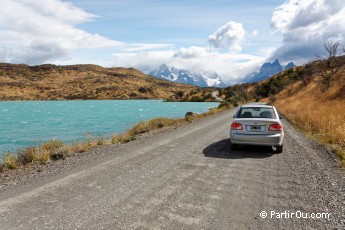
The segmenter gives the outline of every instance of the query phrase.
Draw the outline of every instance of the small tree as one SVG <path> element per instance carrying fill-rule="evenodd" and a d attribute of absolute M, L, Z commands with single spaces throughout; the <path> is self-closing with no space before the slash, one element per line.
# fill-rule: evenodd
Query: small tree
<path fill-rule="evenodd" d="M 333 76 L 337 73 L 340 67 L 344 64 L 343 62 L 343 58 L 338 57 L 343 53 L 339 51 L 339 47 L 340 43 L 331 41 L 324 44 L 324 47 L 327 52 L 327 57 L 322 57 L 318 56 L 318 58 L 315 63 L 320 74 L 327 89 L 328 88 L 329 88 L 331 84 L 331 80 Z M 345 48 L 341 51 L 345 52 Z"/>
<path fill-rule="evenodd" d="M 180 90 L 180 91 L 175 92 L 175 95 L 176 99 L 182 99 L 184 95 L 184 92 Z"/>

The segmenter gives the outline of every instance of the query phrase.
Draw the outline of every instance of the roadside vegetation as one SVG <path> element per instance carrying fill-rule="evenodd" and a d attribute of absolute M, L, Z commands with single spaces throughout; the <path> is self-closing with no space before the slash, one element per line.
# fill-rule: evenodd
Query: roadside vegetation
<path fill-rule="evenodd" d="M 232 105 L 236 106 L 240 104 L 255 101 L 267 102 L 275 105 L 284 116 L 296 126 L 309 135 L 324 144 L 328 145 L 336 154 L 345 167 L 345 54 L 345 49 L 340 46 L 339 42 L 329 42 L 324 44 L 326 55 L 325 57 L 317 56 L 315 60 L 303 66 L 295 67 L 284 71 L 266 80 L 256 83 L 235 85 L 219 90 L 220 97 L 224 99 L 221 105 Z"/>
<path fill-rule="evenodd" d="M 307 134 L 324 144 L 328 145 L 336 154 L 345 167 L 345 56 L 341 56 L 345 51 L 344 47 L 341 51 L 338 41 L 334 43 L 330 42 L 325 44 L 325 49 L 328 55 L 325 57 L 320 57 L 304 66 L 303 73 L 299 81 L 286 86 L 281 92 L 274 96 L 274 100 L 272 102 L 279 110 L 283 114 L 294 124 Z"/>
<path fill-rule="evenodd" d="M 215 100 L 213 96 L 212 97 L 212 92 L 218 90 L 215 88 L 202 88 L 198 87 L 198 88 L 190 90 L 189 92 L 184 92 L 180 90 L 180 91 L 175 92 L 175 94 L 168 98 L 166 101 L 171 102 L 214 102 Z"/>
<path fill-rule="evenodd" d="M 282 114 L 288 118 L 292 123 L 296 125 L 308 134 L 321 142 L 330 146 L 340 159 L 343 165 L 345 166 L 345 104 L 345 98 L 341 99 L 331 100 L 324 98 L 320 98 L 320 93 L 312 92 L 309 93 L 302 91 L 292 96 L 284 97 L 283 95 L 279 95 L 279 99 L 276 100 L 274 104 Z M 311 89 L 315 83 L 308 85 L 308 89 Z M 329 91 L 335 91 L 333 89 Z"/>
<path fill-rule="evenodd" d="M 336 74 L 333 74 L 331 78 L 325 80 L 324 76 L 316 73 L 311 77 L 306 85 L 301 81 L 287 87 L 282 92 L 275 96 L 275 100 L 273 103 L 279 110 L 283 114 L 294 124 L 312 137 L 329 146 L 334 151 L 345 167 L 345 63 L 339 69 Z M 316 65 L 319 63 L 314 63 L 310 65 Z"/>
<path fill-rule="evenodd" d="M 19 149 L 15 152 L 9 152 L 5 153 L 0 161 L 0 173 L 10 170 L 13 170 L 35 164 L 41 164 L 43 165 L 48 164 L 53 161 L 62 160 L 71 155 L 86 152 L 101 145 L 120 144 L 129 142 L 137 139 L 139 135 L 166 127 L 177 126 L 181 124 L 190 122 L 218 113 L 227 109 L 229 107 L 222 106 L 219 108 L 214 108 L 202 114 L 191 113 L 183 118 L 169 119 L 171 118 L 157 118 L 146 121 L 142 121 L 123 133 L 108 137 L 99 136 L 95 137 L 88 135 L 86 141 L 77 141 L 71 144 L 67 144 L 60 140 L 51 140 L 44 143 L 39 146 L 32 146 L 25 148 Z"/>

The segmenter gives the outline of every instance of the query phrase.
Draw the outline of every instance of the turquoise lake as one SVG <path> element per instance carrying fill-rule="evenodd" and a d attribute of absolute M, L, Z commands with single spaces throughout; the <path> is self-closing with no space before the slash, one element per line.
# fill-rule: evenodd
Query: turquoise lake
<path fill-rule="evenodd" d="M 90 134 L 95 137 L 100 136 L 107 136 L 120 133 L 126 130 L 135 124 L 143 120 L 147 120 L 158 117 L 164 117 L 173 118 L 184 117 L 185 113 L 189 111 L 200 113 L 208 111 L 208 109 L 217 107 L 219 103 L 165 102 L 158 100 L 93 100 L 89 101 L 30 101 L 0 102 L 0 154 L 9 151 L 14 151 L 19 148 L 37 145 L 52 139 L 59 139 L 69 144 L 74 141 L 86 139 L 86 134 Z"/>

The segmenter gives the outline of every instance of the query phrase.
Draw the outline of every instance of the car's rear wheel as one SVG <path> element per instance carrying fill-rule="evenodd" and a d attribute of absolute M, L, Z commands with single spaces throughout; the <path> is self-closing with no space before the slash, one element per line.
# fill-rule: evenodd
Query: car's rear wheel
<path fill-rule="evenodd" d="M 237 144 L 233 144 L 230 139 L 230 149 L 233 150 L 237 149 Z"/>
<path fill-rule="evenodd" d="M 276 152 L 278 153 L 282 153 L 283 151 L 283 145 L 279 146 L 275 146 L 276 148 Z"/>

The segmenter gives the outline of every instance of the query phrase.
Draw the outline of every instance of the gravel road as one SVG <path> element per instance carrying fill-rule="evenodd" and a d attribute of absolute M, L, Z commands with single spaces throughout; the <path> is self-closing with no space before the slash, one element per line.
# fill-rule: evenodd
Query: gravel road
<path fill-rule="evenodd" d="M 236 151 L 229 151 L 228 131 L 233 111 L 226 111 L 215 116 L 204 119 L 167 132 L 140 139 L 119 147 L 107 146 L 94 150 L 86 157 L 79 159 L 71 157 L 66 159 L 63 166 L 56 170 L 44 171 L 22 183 L 0 189 L 0 230 L 21 229 L 249 229 L 345 229 L 345 174 L 333 156 L 323 147 L 299 133 L 285 119 L 285 146 L 283 154 L 275 154 L 269 147 L 248 147 L 242 146 Z M 266 218 L 259 217 L 264 210 L 267 214 Z"/>

